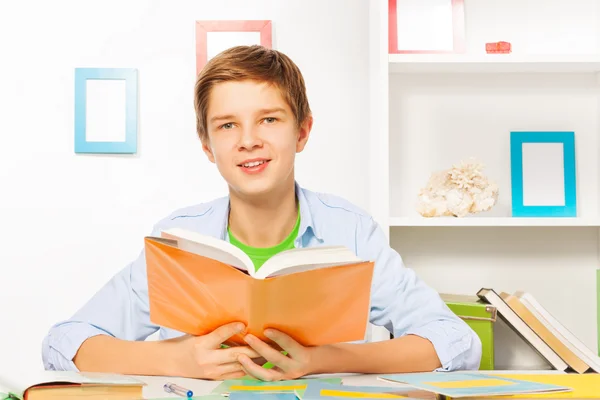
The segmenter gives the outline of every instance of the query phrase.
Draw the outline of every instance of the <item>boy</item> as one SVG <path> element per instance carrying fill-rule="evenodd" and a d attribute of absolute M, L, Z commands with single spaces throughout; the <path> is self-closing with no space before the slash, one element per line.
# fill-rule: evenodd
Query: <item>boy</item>
<path fill-rule="evenodd" d="M 153 235 L 168 227 L 182 227 L 230 241 L 248 254 L 258 269 L 273 254 L 289 248 L 339 244 L 349 247 L 362 259 L 375 261 L 370 322 L 385 327 L 394 334 L 395 339 L 373 343 L 349 343 L 305 348 L 283 332 L 265 332 L 287 355 L 250 335 L 245 335 L 247 346 L 221 348 L 221 344 L 245 327 L 240 323 L 231 323 L 201 337 L 194 337 L 153 325 L 149 319 L 148 297 L 144 254 L 115 276 L 70 319 L 52 327 L 43 343 L 43 362 L 46 369 L 114 372 L 143 375 L 169 375 L 221 380 L 241 377 L 247 374 L 268 381 L 297 378 L 308 374 L 329 373 L 392 373 L 441 370 L 478 369 L 481 356 L 481 342 L 474 332 L 445 306 L 436 292 L 419 280 L 413 271 L 405 267 L 398 253 L 389 247 L 383 232 L 369 215 L 341 198 L 312 192 L 299 186 L 294 179 L 294 156 L 305 148 L 312 126 L 312 118 L 302 75 L 295 64 L 283 53 L 259 46 L 238 46 L 225 51 L 209 61 L 197 79 L 195 94 L 197 129 L 206 157 L 214 163 L 229 186 L 229 196 L 177 211 L 154 226 Z M 146 337 L 160 329 L 160 341 L 143 341 Z M 265 360 L 273 364 L 274 368 L 262 368 Z"/>

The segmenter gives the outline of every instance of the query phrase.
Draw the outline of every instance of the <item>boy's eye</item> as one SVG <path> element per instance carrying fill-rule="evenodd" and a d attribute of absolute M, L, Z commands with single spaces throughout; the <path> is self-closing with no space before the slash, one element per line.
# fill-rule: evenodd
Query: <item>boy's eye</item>
<path fill-rule="evenodd" d="M 276 120 L 276 118 L 272 117 L 268 117 L 264 119 L 265 122 L 270 123 L 274 123 Z"/>
<path fill-rule="evenodd" d="M 225 129 L 232 129 L 233 127 L 233 123 L 227 123 L 220 126 L 222 127 L 220 128 Z"/>

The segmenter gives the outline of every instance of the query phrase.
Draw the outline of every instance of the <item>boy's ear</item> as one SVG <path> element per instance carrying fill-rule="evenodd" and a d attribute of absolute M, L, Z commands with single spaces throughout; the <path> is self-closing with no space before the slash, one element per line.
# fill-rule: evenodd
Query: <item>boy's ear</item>
<path fill-rule="evenodd" d="M 214 155 L 210 146 L 210 143 L 208 139 L 204 139 L 203 141 L 202 139 L 202 148 L 210 162 L 215 163 L 215 160 Z"/>
<path fill-rule="evenodd" d="M 300 126 L 297 140 L 296 149 L 298 153 L 303 150 L 308 140 L 312 127 L 313 123 L 313 119 L 312 115 L 309 115 Z"/>

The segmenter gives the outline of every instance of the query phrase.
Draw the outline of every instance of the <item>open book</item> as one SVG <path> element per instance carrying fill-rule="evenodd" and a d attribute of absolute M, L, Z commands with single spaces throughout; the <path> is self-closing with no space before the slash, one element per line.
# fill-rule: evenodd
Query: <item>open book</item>
<path fill-rule="evenodd" d="M 143 387 L 145 383 L 134 378 L 120 375 L 100 373 L 82 373 L 67 371 L 63 372 L 57 371 L 21 371 L 11 370 L 10 376 L 4 372 L 0 378 L 0 398 L 6 395 L 9 399 L 32 400 L 54 400 L 70 398 L 84 398 L 88 400 L 102 400 L 106 399 L 123 400 L 143 397 Z"/>
<path fill-rule="evenodd" d="M 251 259 L 238 248 L 224 240 L 176 228 L 161 232 L 161 237 L 145 237 L 145 247 L 151 320 L 156 324 L 193 335 L 202 335 L 230 322 L 245 322 L 248 332 L 268 342 L 262 331 L 269 327 L 281 330 L 305 345 L 316 345 L 363 340 L 367 332 L 369 319 L 371 284 L 374 266 L 373 262 L 360 260 L 352 251 L 344 247 L 317 247 L 287 250 L 272 257 L 256 272 Z M 246 344 L 241 337 L 233 337 L 230 344 Z"/>

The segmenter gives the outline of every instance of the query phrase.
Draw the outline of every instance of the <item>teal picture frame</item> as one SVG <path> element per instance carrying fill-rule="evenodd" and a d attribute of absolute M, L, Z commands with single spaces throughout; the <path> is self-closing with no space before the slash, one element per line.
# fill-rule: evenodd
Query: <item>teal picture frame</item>
<path fill-rule="evenodd" d="M 137 154 L 138 130 L 138 70 L 133 68 L 75 68 L 75 74 L 74 127 L 75 131 L 74 138 L 74 153 L 127 154 Z M 86 140 L 87 94 L 86 86 L 88 80 L 124 80 L 126 84 L 125 137 L 124 141 L 106 141 L 100 142 Z"/>
<path fill-rule="evenodd" d="M 577 217 L 577 190 L 575 144 L 575 134 L 571 131 L 512 131 L 510 135 L 511 185 L 512 217 Z M 564 193 L 564 205 L 524 205 L 523 168 L 523 143 L 563 143 Z"/>

